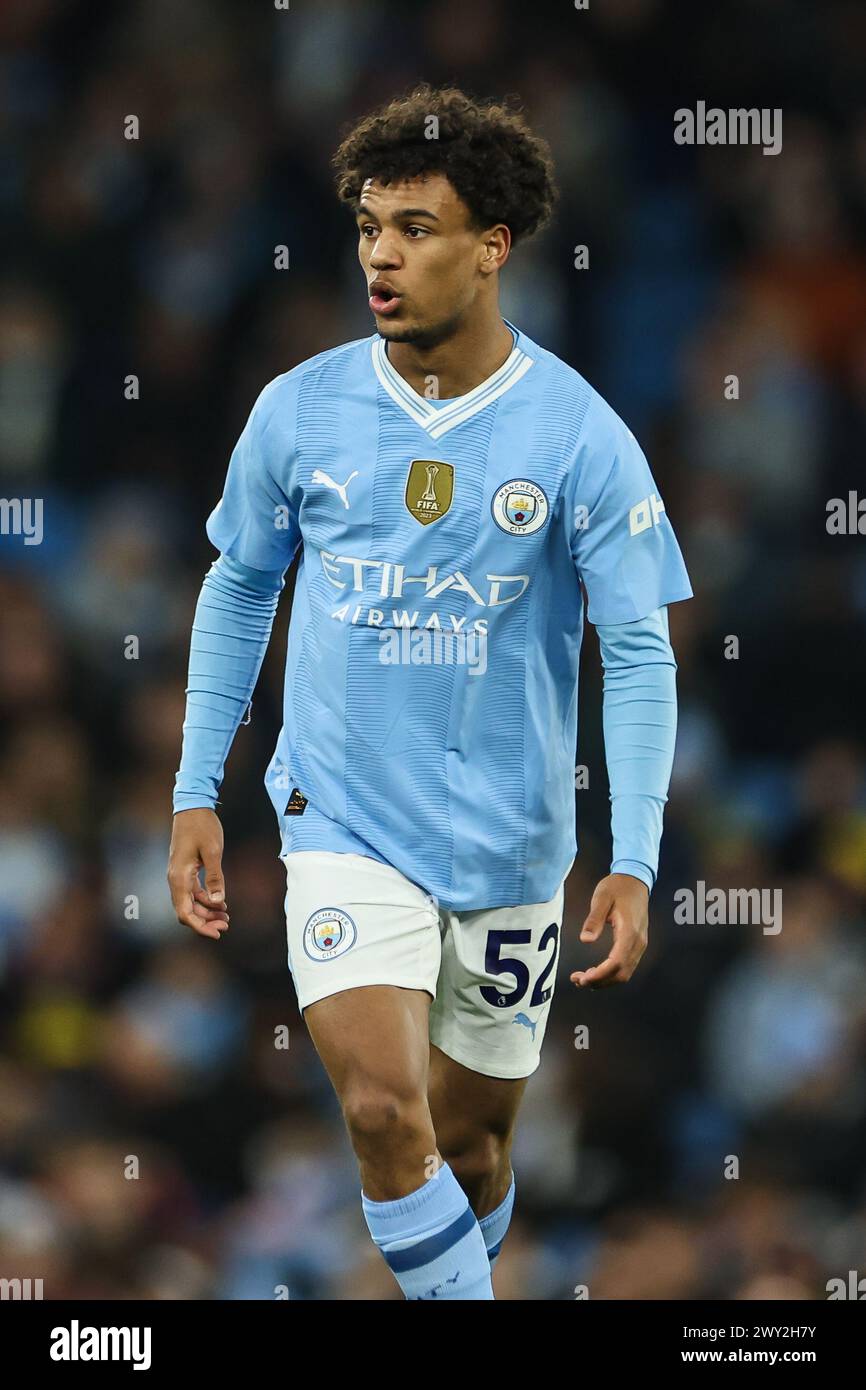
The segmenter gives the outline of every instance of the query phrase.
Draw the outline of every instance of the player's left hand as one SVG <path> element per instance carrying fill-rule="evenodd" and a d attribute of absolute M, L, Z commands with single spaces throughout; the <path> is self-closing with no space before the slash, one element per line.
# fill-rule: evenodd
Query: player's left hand
<path fill-rule="evenodd" d="M 641 880 L 626 874 L 611 874 L 600 881 L 593 894 L 589 911 L 580 933 L 581 942 L 597 941 L 608 921 L 613 927 L 613 944 L 609 954 L 603 962 L 586 970 L 573 972 L 569 978 L 578 987 L 602 988 L 629 980 L 647 947 L 649 890 Z"/>

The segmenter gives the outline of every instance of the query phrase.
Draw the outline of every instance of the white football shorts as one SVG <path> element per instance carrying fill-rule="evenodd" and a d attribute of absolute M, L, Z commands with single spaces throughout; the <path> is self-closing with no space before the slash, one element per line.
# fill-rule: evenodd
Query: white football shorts
<path fill-rule="evenodd" d="M 361 986 L 384 984 L 428 991 L 431 996 L 430 1041 L 461 1065 L 488 1076 L 513 1079 L 529 1076 L 537 1069 L 555 982 L 564 900 L 564 884 L 548 903 L 455 913 L 444 908 L 395 868 L 360 854 L 301 850 L 281 856 L 287 872 L 286 910 L 288 962 L 301 1010 L 330 995 Z"/>

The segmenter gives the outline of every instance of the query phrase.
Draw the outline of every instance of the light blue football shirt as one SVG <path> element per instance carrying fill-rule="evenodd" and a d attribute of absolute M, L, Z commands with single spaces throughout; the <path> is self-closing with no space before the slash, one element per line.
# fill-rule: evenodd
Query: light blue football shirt
<path fill-rule="evenodd" d="M 283 726 L 265 780 L 281 826 L 282 853 L 321 848 L 362 853 L 391 864 L 454 911 L 540 902 L 551 899 L 574 860 L 578 665 L 585 611 L 594 624 L 630 623 L 692 593 L 682 556 L 650 468 L 635 438 L 607 403 L 576 371 L 509 324 L 515 337 L 513 352 L 497 372 L 468 394 L 444 403 L 424 399 L 395 371 L 378 333 L 320 354 L 274 380 L 261 393 L 232 455 L 222 499 L 207 521 L 208 536 L 220 551 L 257 570 L 284 570 L 302 544 L 288 640 Z M 294 787 L 309 801 L 302 815 L 284 814 Z"/>

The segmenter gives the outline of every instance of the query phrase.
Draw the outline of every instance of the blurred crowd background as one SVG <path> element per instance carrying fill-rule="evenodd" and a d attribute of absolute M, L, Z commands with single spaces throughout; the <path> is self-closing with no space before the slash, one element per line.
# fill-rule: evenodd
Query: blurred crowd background
<path fill-rule="evenodd" d="M 529 1083 L 514 1151 L 518 1207 L 494 1280 L 501 1299 L 568 1300 L 585 1283 L 592 1298 L 824 1299 L 826 1280 L 866 1266 L 866 538 L 827 533 L 827 500 L 866 490 L 866 106 L 866 10 L 855 0 L 733 0 L 725 6 L 594 0 L 589 11 L 504 0 L 292 0 L 290 9 L 226 0 L 6 0 L 0 21 L 0 496 L 44 499 L 43 543 L 0 535 L 0 1276 L 43 1278 L 46 1297 L 271 1299 L 278 1284 L 297 1300 L 401 1298 L 362 1221 L 357 1170 L 330 1087 L 298 1014 L 286 962 L 277 829 L 260 779 L 277 734 L 289 596 L 285 595 L 249 724 L 235 739 L 222 801 L 231 932 L 218 946 L 184 932 L 172 913 L 165 877 L 192 608 L 213 552 L 203 532 L 233 445 L 262 384 L 318 351 L 372 331 L 351 221 L 332 196 L 328 161 L 345 123 L 418 80 L 454 81 L 485 97 L 516 93 L 553 148 L 563 195 L 554 226 L 515 254 L 503 277 L 505 315 L 581 371 L 624 417 L 645 448 L 687 558 L 697 598 L 671 611 L 681 693 L 678 749 L 646 956 L 629 986 L 587 996 L 569 986 L 568 971 L 601 956 L 576 942 L 594 882 L 608 870 L 609 836 L 597 644 L 590 628 L 584 651 L 578 760 L 589 768 L 589 789 L 577 792 L 581 853 L 570 880 L 558 983 L 540 1069 Z M 709 105 L 783 108 L 783 152 L 674 144 L 673 110 L 702 99 Z M 674 891 L 707 886 L 783 889 L 783 930 L 675 923 Z M 589 270 L 574 269 L 575 246 L 589 247 Z M 290 269 L 275 269 L 275 246 L 289 247 Z M 589 1025 L 590 1048 L 574 1047 L 578 1025 Z"/>

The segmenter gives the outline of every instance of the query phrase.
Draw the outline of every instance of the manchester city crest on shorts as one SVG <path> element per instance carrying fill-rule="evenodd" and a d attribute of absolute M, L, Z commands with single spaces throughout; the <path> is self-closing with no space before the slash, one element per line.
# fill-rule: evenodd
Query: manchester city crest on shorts
<path fill-rule="evenodd" d="M 514 535 L 527 535 L 536 532 L 544 525 L 549 513 L 549 505 L 546 495 L 541 487 L 527 479 L 513 479 L 503 484 L 494 495 L 491 505 L 492 516 L 500 529 Z"/>
<path fill-rule="evenodd" d="M 303 945 L 306 953 L 313 961 L 327 961 L 343 954 L 351 948 L 357 938 L 357 929 L 351 917 L 340 909 L 327 907 L 318 910 L 307 920 L 303 935 Z"/>

